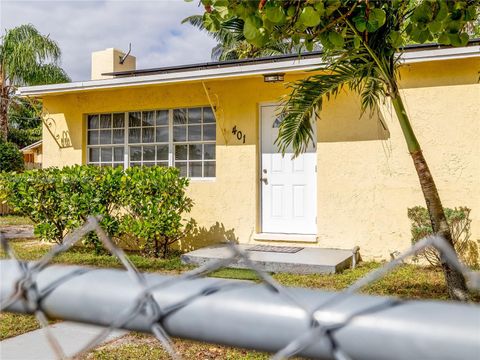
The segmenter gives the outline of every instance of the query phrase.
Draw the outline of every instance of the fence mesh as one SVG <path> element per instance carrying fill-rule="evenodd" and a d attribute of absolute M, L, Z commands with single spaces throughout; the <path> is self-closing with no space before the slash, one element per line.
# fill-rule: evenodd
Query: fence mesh
<path fill-rule="evenodd" d="M 409 249 L 394 259 L 360 279 L 343 291 L 336 294 L 312 309 L 311 307 L 307 308 L 292 294 L 289 288 L 282 286 L 250 260 L 248 253 L 229 242 L 231 254 L 228 258 L 209 262 L 202 266 L 154 285 L 148 285 L 143 274 L 138 270 L 121 248 L 117 247 L 100 225 L 100 218 L 92 216 L 80 227 L 66 236 L 62 244 L 56 245 L 38 261 L 27 263 L 18 258 L 6 239 L 0 232 L 1 245 L 9 258 L 13 260 L 23 274 L 15 285 L 15 292 L 0 300 L 0 312 L 4 310 L 17 301 L 23 301 L 29 312 L 33 313 L 45 333 L 52 348 L 59 359 L 67 358 L 59 342 L 49 329 L 48 317 L 42 308 L 42 301 L 46 295 L 39 292 L 36 281 L 37 277 L 49 264 L 55 256 L 68 250 L 90 232 L 94 231 L 105 248 L 119 260 L 129 275 L 142 289 L 139 296 L 113 322 L 90 341 L 77 355 L 93 349 L 102 343 L 113 330 L 122 328 L 135 317 L 147 313 L 152 320 L 150 330 L 173 359 L 181 358 L 164 326 L 165 322 L 171 314 L 193 303 L 199 298 L 227 290 L 238 285 L 234 283 L 220 283 L 210 284 L 194 294 L 161 309 L 151 293 L 159 288 L 166 289 L 179 281 L 200 278 L 220 269 L 225 268 L 240 260 L 256 273 L 266 287 L 277 296 L 294 305 L 308 316 L 311 325 L 308 331 L 293 339 L 283 348 L 273 355 L 272 359 L 290 358 L 321 339 L 329 341 L 331 352 L 331 358 L 338 360 L 347 360 L 352 358 L 342 350 L 342 344 L 335 339 L 335 332 L 347 326 L 357 317 L 363 314 L 377 312 L 392 307 L 401 305 L 402 302 L 393 298 L 387 298 L 382 302 L 360 310 L 338 321 L 327 320 L 323 318 L 324 310 L 346 300 L 363 288 L 384 276 L 401 264 L 409 257 L 417 254 L 430 247 L 436 248 L 447 262 L 464 275 L 471 290 L 480 290 L 480 273 L 473 271 L 460 262 L 455 253 L 442 237 L 431 236 L 419 241 Z"/>

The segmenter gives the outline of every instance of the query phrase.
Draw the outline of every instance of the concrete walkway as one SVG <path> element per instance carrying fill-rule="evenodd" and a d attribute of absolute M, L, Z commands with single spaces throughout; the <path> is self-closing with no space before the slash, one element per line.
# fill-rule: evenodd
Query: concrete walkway
<path fill-rule="evenodd" d="M 34 238 L 35 236 L 33 232 L 33 226 L 31 225 L 6 225 L 0 227 L 0 233 L 1 231 L 4 235 L 6 239 L 29 238 Z"/>
<path fill-rule="evenodd" d="M 334 249 L 307 247 L 298 247 L 298 251 L 292 253 L 286 252 L 251 251 L 254 245 L 239 244 L 238 247 L 248 252 L 250 259 L 261 269 L 268 272 L 280 272 L 302 274 L 329 273 L 336 273 L 351 266 L 352 262 L 352 250 Z M 225 259 L 232 255 L 230 248 L 226 244 L 222 244 L 202 248 L 185 254 L 181 256 L 182 262 L 199 266 L 212 260 Z M 248 268 L 244 261 L 240 260 L 227 267 L 238 268 Z M 290 249 L 296 247 L 287 247 Z"/>
<path fill-rule="evenodd" d="M 53 360 L 58 359 L 51 347 L 43 330 L 39 329 L 11 338 L 4 340 L 0 342 L 0 360 Z M 65 354 L 69 357 L 73 356 L 79 351 L 100 332 L 103 328 L 101 327 L 64 321 L 50 326 L 52 332 L 60 344 Z M 111 333 L 105 342 L 109 342 L 126 334 L 127 332 L 118 330 Z"/>

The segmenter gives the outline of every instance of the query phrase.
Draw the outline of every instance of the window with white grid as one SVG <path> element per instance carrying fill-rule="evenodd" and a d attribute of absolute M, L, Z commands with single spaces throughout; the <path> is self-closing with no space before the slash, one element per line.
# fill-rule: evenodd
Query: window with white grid
<path fill-rule="evenodd" d="M 136 111 L 122 113 L 100 114 L 92 114 L 87 116 L 87 163 L 102 166 L 176 166 L 180 171 L 181 176 L 187 176 L 193 178 L 214 178 L 216 170 L 216 125 L 214 113 L 210 107 L 197 107 L 180 109 L 162 110 Z"/>
<path fill-rule="evenodd" d="M 87 163 L 100 166 L 124 166 L 125 140 L 125 113 L 110 113 L 108 114 L 93 114 L 87 116 Z"/>
<path fill-rule="evenodd" d="M 215 177 L 215 152 L 216 130 L 215 118 L 211 108 L 207 107 L 201 108 L 173 109 L 173 127 L 174 166 L 178 168 L 182 176 L 205 178 Z"/>

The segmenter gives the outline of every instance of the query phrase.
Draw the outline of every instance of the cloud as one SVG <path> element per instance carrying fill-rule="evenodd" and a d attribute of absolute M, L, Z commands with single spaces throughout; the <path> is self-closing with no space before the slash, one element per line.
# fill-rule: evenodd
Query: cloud
<path fill-rule="evenodd" d="M 207 34 L 187 24 L 181 24 L 182 20 L 189 15 L 202 13 L 196 2 L 187 2 L 179 0 L 137 1 L 133 0 L 127 1 L 118 0 L 114 1 L 39 1 L 1 0 L 0 19 L 2 29 L 7 29 L 30 22 L 40 31 L 58 42 L 62 50 L 62 66 L 74 81 L 90 79 L 90 60 L 91 52 L 111 47 L 128 50 L 128 44 L 132 42 L 132 54 L 137 57 L 137 68 L 147 68 L 209 61 L 211 49 L 216 44 Z"/>

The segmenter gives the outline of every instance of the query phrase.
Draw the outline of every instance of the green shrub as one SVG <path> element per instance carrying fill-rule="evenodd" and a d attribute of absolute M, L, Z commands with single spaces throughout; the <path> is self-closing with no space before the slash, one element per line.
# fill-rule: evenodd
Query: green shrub
<path fill-rule="evenodd" d="M 24 169 L 24 165 L 23 154 L 19 150 L 15 144 L 9 142 L 5 142 L 0 139 L 0 172 L 21 171 Z"/>
<path fill-rule="evenodd" d="M 194 225 L 194 221 L 184 219 L 184 215 L 190 212 L 193 204 L 192 200 L 185 195 L 189 180 L 179 176 L 179 172 L 176 168 L 148 167 L 133 167 L 124 171 L 120 168 L 85 166 L 68 167 L 26 171 L 22 173 L 3 173 L 0 178 L 0 194 L 13 209 L 21 214 L 30 218 L 34 224 L 34 231 L 41 239 L 61 243 L 67 234 L 84 223 L 89 215 L 102 215 L 101 224 L 111 237 L 118 238 L 124 236 L 135 239 L 136 245 L 146 254 L 156 256 L 166 256 L 170 246 L 182 238 Z M 91 232 L 84 241 L 94 245 L 97 251 L 103 248 L 95 234 Z"/>
<path fill-rule="evenodd" d="M 170 246 L 186 235 L 194 225 L 194 221 L 184 219 L 184 215 L 190 212 L 193 202 L 186 194 L 186 189 L 189 183 L 188 179 L 180 177 L 178 169 L 159 167 L 131 167 L 126 170 L 122 190 L 122 204 L 128 212 L 122 219 L 122 227 L 123 231 L 134 235 L 139 241 L 138 245 L 146 254 L 159 257 L 160 253 L 165 258 L 169 250 Z"/>
<path fill-rule="evenodd" d="M 42 239 L 62 243 L 65 235 L 85 222 L 89 215 L 102 215 L 102 224 L 110 235 L 116 234 L 119 226 L 116 214 L 121 181 L 123 174 L 122 169 L 102 168 L 91 166 L 73 166 L 60 169 L 56 168 L 50 168 L 42 170 L 32 170 L 17 174 L 2 174 L 1 191 L 9 206 L 21 214 L 30 218 L 34 224 L 34 233 Z M 90 235 L 87 239 L 95 245 L 99 245 L 94 235 Z"/>
<path fill-rule="evenodd" d="M 480 263 L 480 250 L 479 241 L 474 241 L 470 239 L 471 234 L 470 231 L 471 220 L 469 217 L 471 209 L 465 207 L 453 208 L 455 209 L 445 208 L 444 210 L 451 233 L 455 249 L 460 259 L 467 265 L 471 267 L 478 267 Z M 433 233 L 429 216 L 427 209 L 419 206 L 408 209 L 408 217 L 411 221 L 412 244 Z M 433 266 L 441 266 L 440 257 L 438 251 L 432 248 L 428 248 L 422 253 L 416 256 L 417 259 L 421 257 Z"/>

